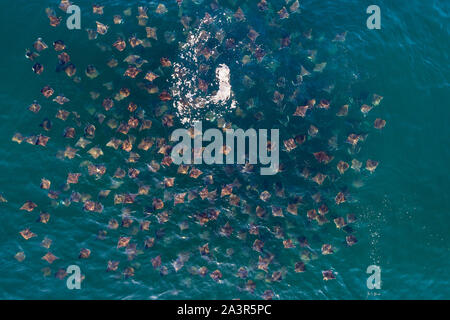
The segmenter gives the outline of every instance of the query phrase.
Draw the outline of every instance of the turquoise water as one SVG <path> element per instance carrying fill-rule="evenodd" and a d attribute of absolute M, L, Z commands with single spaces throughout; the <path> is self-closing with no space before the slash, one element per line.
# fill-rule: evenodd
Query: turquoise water
<path fill-rule="evenodd" d="M 91 195 L 96 202 L 99 190 L 111 188 L 111 177 L 118 166 L 127 167 L 123 159 L 129 155 L 104 146 L 115 133 L 104 124 L 100 125 L 89 111 L 93 109 L 110 117 L 129 117 L 127 112 L 101 110 L 101 98 L 111 94 L 101 84 L 114 81 L 114 91 L 129 83 L 120 76 L 126 67 L 121 63 L 117 72 L 106 67 L 106 61 L 112 54 L 120 61 L 132 52 L 102 51 L 95 43 L 111 46 L 119 34 L 145 36 L 145 32 L 136 20 L 138 1 L 105 1 L 105 14 L 101 18 L 92 14 L 90 1 L 76 1 L 82 11 L 82 31 L 68 31 L 64 21 L 56 29 L 49 26 L 44 8 L 51 6 L 62 17 L 56 1 L 28 1 L 0 2 L 2 45 L 0 69 L 2 73 L 1 90 L 0 193 L 8 202 L 0 203 L 1 298 L 6 299 L 259 299 L 265 290 L 272 290 L 276 299 L 449 299 L 449 228 L 450 224 L 449 173 L 449 80 L 449 4 L 444 1 L 377 1 L 382 13 L 381 30 L 367 30 L 365 9 L 372 1 L 301 1 L 301 11 L 280 22 L 275 17 L 286 1 L 273 1 L 265 16 L 256 9 L 256 1 L 221 1 L 217 12 L 234 13 L 240 5 L 246 16 L 246 20 L 260 35 L 257 41 L 268 53 L 260 64 L 254 60 L 245 67 L 235 61 L 242 60 L 244 53 L 239 47 L 233 52 L 226 51 L 210 64 L 226 63 L 230 67 L 232 83 L 239 106 L 249 116 L 241 117 L 231 112 L 226 119 L 241 127 L 280 128 L 280 142 L 306 130 L 311 122 L 319 128 L 320 134 L 292 152 L 281 152 L 281 161 L 286 164 L 286 170 L 273 177 L 224 172 L 222 167 L 199 167 L 203 172 L 213 174 L 216 189 L 237 179 L 243 185 L 236 193 L 253 207 L 249 215 L 220 198 L 213 204 L 195 200 L 174 207 L 167 201 L 170 218 L 167 223 L 159 223 L 156 212 L 147 216 L 144 212 L 154 197 L 165 198 L 159 183 L 166 176 L 176 177 L 172 194 L 204 187 L 203 179 L 193 180 L 176 174 L 176 167 L 149 173 L 145 164 L 162 158 L 154 147 L 133 166 L 142 170 L 138 180 L 151 187 L 148 195 L 129 206 L 113 204 L 113 193 L 136 192 L 136 182 L 126 177 L 122 185 L 102 201 L 103 213 L 85 212 L 81 203 L 63 204 L 73 190 Z M 166 1 L 168 12 L 162 16 L 153 13 L 158 2 L 147 2 L 150 26 L 158 28 L 158 41 L 151 40 L 152 47 L 134 50 L 149 62 L 142 70 L 158 70 L 162 77 L 156 83 L 162 90 L 170 87 L 170 72 L 160 69 L 158 60 L 163 55 L 176 63 L 180 53 L 178 43 L 186 41 L 176 1 Z M 348 171 L 341 178 L 336 170 L 336 160 L 321 168 L 332 177 L 320 187 L 300 177 L 303 166 L 309 165 L 313 173 L 317 168 L 310 153 L 327 148 L 327 140 L 332 134 L 338 136 L 338 149 L 331 152 L 337 159 L 352 160 L 345 137 L 354 130 L 368 134 L 356 158 L 377 160 L 380 164 L 374 173 Z M 271 190 L 271 204 L 286 208 L 288 199 L 276 197 L 273 184 L 281 181 L 288 196 L 301 195 L 305 199 L 296 217 L 284 211 L 285 217 L 258 218 L 254 212 L 260 191 Z M 95 123 L 97 130 L 93 145 L 100 145 L 105 155 L 96 161 L 83 150 L 73 160 L 56 158 L 58 151 L 75 144 L 86 123 Z M 311 245 L 310 254 L 318 258 L 306 262 L 306 272 L 295 274 L 293 267 L 304 248 L 283 249 L 281 241 L 268 232 L 275 225 L 280 225 L 290 240 L 305 235 Z M 247 240 L 239 240 L 236 233 L 253 222 L 261 226 L 265 249 L 276 254 L 268 273 L 256 268 L 259 253 L 251 249 L 255 236 L 247 234 Z M 161 118 L 155 111 L 162 103 L 132 85 L 132 99 L 142 107 L 153 124 L 150 134 L 154 137 L 167 137 L 172 130 L 161 125 Z M 54 72 L 57 61 L 51 44 L 58 39 L 64 39 L 82 82 L 77 85 L 62 73 Z M 80 114 L 80 128 L 72 115 L 66 122 L 54 118 L 58 105 L 42 97 L 39 90 L 46 84 L 70 98 L 70 103 L 61 107 Z M 294 88 L 292 82 L 303 64 L 310 72 L 315 64 L 307 59 L 308 51 L 317 49 L 316 63 L 328 62 L 324 71 L 308 77 L 294 102 L 286 100 Z M 320 226 L 306 218 L 306 211 L 315 206 L 310 196 L 323 189 L 324 199 L 330 209 L 328 225 Z M 329 99 L 332 107 L 326 112 L 316 112 L 304 121 L 291 116 L 296 107 L 312 97 Z M 46 68 L 41 76 L 34 75 L 23 53 L 40 36 L 50 46 L 38 59 Z M 79 265 L 85 277 L 80 290 L 68 290 L 65 281 L 55 277 L 55 272 L 72 264 Z M 345 245 L 345 232 L 335 228 L 332 218 L 353 212 L 358 219 L 351 231 L 359 241 L 352 248 Z M 207 1 L 183 1 L 182 14 L 201 19 L 206 11 L 215 16 Z M 41 133 L 51 137 L 46 148 L 10 141 L 16 132 L 28 135 Z M 130 261 L 123 249 L 116 249 L 118 236 L 131 235 L 139 253 Z M 366 268 L 374 264 L 381 267 L 381 290 L 368 290 Z M 219 219 L 202 226 L 196 222 L 195 213 L 212 207 L 221 211 Z M 271 101 L 278 77 L 287 78 L 285 103 L 280 107 Z M 110 31 L 95 41 L 88 41 L 85 28 L 95 28 L 95 20 L 110 24 Z M 119 221 L 125 207 L 136 221 L 128 228 L 108 229 L 108 221 L 113 217 Z M 245 37 L 246 24 L 213 22 L 234 38 Z M 82 161 L 105 164 L 108 173 L 99 179 L 89 176 Z M 357 108 L 375 93 L 385 98 L 364 118 Z M 189 268 L 206 266 L 210 272 L 219 269 L 223 276 L 220 284 L 207 276 L 192 275 Z M 59 198 L 53 201 L 39 186 L 42 176 L 52 180 L 52 190 L 62 190 Z M 133 10 L 124 25 L 114 26 L 111 18 L 129 7 Z M 171 264 L 181 252 L 190 252 L 190 258 L 177 273 Z M 68 172 L 81 172 L 80 183 L 63 191 Z M 343 188 L 351 194 L 350 202 L 334 206 L 334 195 Z M 94 64 L 100 72 L 98 79 L 90 80 L 83 75 L 87 64 Z M 151 260 L 159 254 L 169 274 L 163 275 L 152 267 Z M 348 119 L 335 118 L 334 114 L 344 102 L 351 106 Z M 77 137 L 72 142 L 61 136 L 66 126 L 76 127 Z M 197 248 L 208 241 L 212 256 L 209 260 L 201 257 Z M 337 249 L 333 255 L 320 255 L 320 245 L 329 242 Z M 235 232 L 229 237 L 220 236 L 220 229 L 228 221 Z M 323 282 L 321 272 L 328 269 L 335 271 L 336 280 Z M 46 116 L 53 121 L 51 132 L 44 132 L 39 125 Z M 371 126 L 375 118 L 386 119 L 386 127 L 380 132 Z M 31 213 L 19 209 L 28 199 L 39 205 Z M 18 233 L 28 227 L 38 236 L 26 241 Z M 244 280 L 234 276 L 240 266 L 246 266 L 250 275 Z M 120 261 L 118 272 L 106 272 L 108 260 Z M 281 282 L 272 282 L 266 278 L 279 269 L 284 274 Z M 249 90 L 241 84 L 245 73 L 257 83 Z M 37 115 L 27 108 L 36 98 L 43 107 Z M 279 39 L 291 34 L 290 47 L 279 50 Z M 60 259 L 50 264 L 40 258 L 49 251 Z M 36 222 L 42 210 L 51 214 L 48 224 Z M 156 238 L 154 247 L 145 250 L 143 244 L 147 236 Z M 78 259 L 80 248 L 90 248 L 90 259 Z M 253 293 L 242 289 L 250 278 L 257 287 Z M 164 36 L 165 31 L 173 31 L 177 40 L 168 44 Z M 345 42 L 332 42 L 336 34 L 348 31 Z M 139 223 L 144 220 L 152 221 L 148 231 L 139 231 Z M 123 269 L 132 266 L 136 275 L 128 278 L 122 275 Z M 94 102 L 88 95 L 91 90 L 99 91 L 102 97 Z M 45 237 L 52 239 L 50 250 L 40 246 Z M 19 263 L 13 256 L 22 250 L 26 259 Z M 178 224 L 186 220 L 190 229 L 180 230 Z M 311 28 L 313 37 L 309 41 L 302 34 Z M 254 116 L 259 110 L 265 118 L 257 123 Z M 99 230 L 107 230 L 105 240 L 98 239 Z M 253 110 L 247 102 L 250 97 L 257 101 Z M 50 275 L 44 276 L 42 268 L 50 268 Z M 281 26 L 272 26 L 270 16 Z M 321 89 L 334 85 L 330 93 Z M 233 255 L 226 254 L 229 247 L 234 249 Z M 169 101 L 168 112 L 174 112 Z M 134 132 L 140 139 L 144 133 Z"/>

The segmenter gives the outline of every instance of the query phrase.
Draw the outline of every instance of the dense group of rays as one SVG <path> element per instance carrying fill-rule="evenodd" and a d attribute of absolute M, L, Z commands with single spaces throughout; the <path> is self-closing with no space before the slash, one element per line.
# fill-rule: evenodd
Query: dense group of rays
<path fill-rule="evenodd" d="M 113 241 L 117 250 L 124 252 L 124 259 L 105 259 L 104 272 L 119 274 L 121 278 L 133 278 L 144 268 L 152 268 L 163 277 L 172 272 L 185 273 L 187 277 L 207 277 L 219 283 L 230 277 L 238 277 L 242 289 L 268 300 L 278 296 L 274 284 L 284 280 L 288 274 L 307 278 L 315 261 L 357 245 L 358 212 L 352 211 L 353 193 L 358 190 L 349 182 L 373 174 L 379 164 L 376 158 L 361 155 L 362 145 L 369 135 L 382 129 L 386 124 L 385 120 L 371 117 L 372 108 L 381 108 L 382 96 L 372 93 L 363 98 L 346 96 L 348 88 L 335 88 L 334 78 L 341 76 L 352 80 L 344 66 L 336 66 L 338 60 L 318 50 L 325 42 L 338 52 L 345 51 L 346 31 L 320 37 L 301 20 L 302 9 L 298 1 L 249 1 L 238 7 L 225 7 L 215 0 L 192 6 L 192 1 L 172 0 L 154 6 L 110 7 L 96 3 L 90 7 L 91 15 L 83 20 L 85 38 L 104 60 L 102 64 L 84 64 L 90 57 L 72 57 L 71 49 L 79 45 L 60 38 L 39 37 L 25 49 L 32 76 L 41 83 L 42 89 L 26 108 L 35 115 L 35 125 L 12 132 L 12 141 L 48 152 L 57 150 L 55 155 L 67 169 L 66 184 L 56 185 L 52 176 L 33 177 L 32 183 L 39 185 L 54 207 L 76 206 L 81 214 L 100 220 L 109 215 L 94 241 Z M 189 126 L 193 120 L 204 120 L 204 127 L 280 129 L 280 166 L 278 175 L 260 178 L 257 165 L 176 165 L 172 163 L 170 133 L 176 128 Z M 27 245 L 43 246 L 44 275 L 64 279 L 67 275 L 65 268 L 51 269 L 53 262 L 60 259 L 52 249 L 52 242 L 66 239 L 53 239 L 34 232 L 35 224 L 25 224 L 16 233 L 26 243 L 14 258 L 26 264 Z M 45 205 L 30 197 L 17 209 L 36 216 L 36 222 L 52 228 L 53 219 L 65 219 L 41 208 Z M 215 71 L 221 63 L 229 67 L 232 95 L 227 101 L 214 100 L 219 86 Z M 52 28 L 65 28 L 64 17 L 70 2 L 62 0 L 58 8 L 42 8 Z M 78 247 L 74 242 L 71 256 L 91 260 L 98 253 L 87 247 Z M 158 244 L 170 245 L 172 240 L 176 258 L 153 253 Z M 324 281 L 336 279 L 337 275 L 331 264 L 320 272 Z M 155 27 L 154 21 L 164 21 L 169 15 L 177 18 L 178 24 L 164 24 L 165 29 Z M 90 107 L 75 105 L 72 93 L 87 98 Z M 43 81 L 44 76 L 57 78 L 64 90 Z M 287 31 L 292 19 L 300 25 L 298 33 L 292 34 Z M 235 257 L 230 261 L 247 261 L 241 265 L 222 261 L 225 257 Z M 51 110 L 53 117 L 42 117 L 43 110 Z M 96 192 L 84 191 L 85 184 L 95 187 Z M 53 64 L 44 64 L 43 57 L 52 57 Z M 240 241 L 240 248 L 229 244 L 231 239 Z M 178 253 L 176 241 L 185 241 Z M 136 266 L 133 262 L 136 258 L 146 262 Z M 0 200 L 6 202 L 8 197 L 5 191 Z M 157 48 L 173 48 L 164 53 Z M 62 135 L 65 143 L 56 143 Z"/>

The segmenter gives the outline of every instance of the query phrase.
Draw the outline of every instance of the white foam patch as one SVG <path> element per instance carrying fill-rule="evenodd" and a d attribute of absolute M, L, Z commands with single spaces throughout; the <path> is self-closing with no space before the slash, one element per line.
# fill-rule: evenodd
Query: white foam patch
<path fill-rule="evenodd" d="M 203 20 L 195 31 L 188 34 L 187 41 L 182 45 L 180 54 L 176 62 L 174 62 L 174 72 L 172 75 L 173 84 L 172 91 L 173 100 L 177 115 L 183 124 L 190 123 L 203 120 L 207 111 L 214 116 L 220 116 L 226 113 L 231 109 L 235 108 L 237 104 L 233 97 L 232 87 L 230 83 L 230 68 L 225 64 L 218 65 L 215 71 L 216 78 L 215 81 L 218 86 L 217 92 L 212 95 L 207 95 L 198 88 L 199 78 L 199 69 L 198 54 L 205 45 L 212 35 L 207 30 L 203 29 L 204 23 Z M 215 48 L 212 48 L 213 55 Z"/>
<path fill-rule="evenodd" d="M 215 103 L 218 103 L 225 102 L 229 99 L 231 95 L 230 74 L 230 70 L 228 66 L 224 64 L 221 64 L 217 67 L 216 72 L 216 78 L 219 82 L 219 89 L 215 96 L 210 97 L 210 100 Z"/>

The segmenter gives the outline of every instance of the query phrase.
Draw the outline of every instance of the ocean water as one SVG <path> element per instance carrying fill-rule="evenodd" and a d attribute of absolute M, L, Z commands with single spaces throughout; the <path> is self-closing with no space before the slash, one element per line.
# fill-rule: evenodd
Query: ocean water
<path fill-rule="evenodd" d="M 175 1 L 162 1 L 169 11 L 163 15 L 154 14 L 158 1 L 96 1 L 105 5 L 105 15 L 94 16 L 91 1 L 77 1 L 82 13 L 82 30 L 68 30 L 65 26 L 65 14 L 57 8 L 58 1 L 16 1 L 0 1 L 1 60 L 0 193 L 7 201 L 0 204 L 0 299 L 260 299 L 266 290 L 272 290 L 275 299 L 448 299 L 450 295 L 448 271 L 450 266 L 449 237 L 450 222 L 449 141 L 449 18 L 450 6 L 447 1 L 300 1 L 300 10 L 281 22 L 276 12 L 294 2 L 272 1 L 265 15 L 257 9 L 257 1 L 219 1 L 218 10 L 211 9 L 210 1 L 183 1 L 180 8 Z M 245 41 L 249 24 L 260 34 L 256 42 L 268 53 L 259 64 L 255 59 L 243 66 L 243 55 L 252 55 L 239 45 L 232 52 L 218 45 L 220 55 L 207 61 L 212 71 L 204 77 L 213 84 L 215 68 L 222 62 L 230 67 L 230 82 L 237 105 L 246 116 L 241 117 L 225 106 L 212 105 L 212 112 L 224 112 L 224 118 L 242 128 L 280 128 L 280 141 L 306 132 L 311 122 L 319 128 L 319 136 L 290 152 L 280 151 L 281 162 L 286 164 L 286 169 L 273 177 L 225 171 L 223 166 L 202 166 L 203 176 L 212 173 L 219 197 L 214 203 L 195 201 L 175 206 L 165 201 L 170 218 L 165 224 L 158 219 L 159 212 L 145 213 L 155 197 L 163 199 L 171 194 L 204 188 L 203 179 L 194 180 L 177 174 L 174 168 L 149 173 L 145 163 L 163 159 L 154 147 L 132 166 L 140 170 L 139 183 L 149 185 L 150 192 L 131 205 L 113 205 L 113 193 L 136 193 L 138 182 L 126 177 L 117 190 L 111 188 L 112 175 L 117 167 L 129 168 L 124 159 L 129 155 L 104 146 L 112 135 L 120 137 L 105 125 L 110 117 L 129 117 L 116 106 L 112 111 L 102 110 L 101 100 L 129 83 L 121 75 L 127 67 L 121 61 L 134 50 L 119 53 L 110 47 L 119 35 L 145 37 L 144 26 L 137 26 L 138 5 L 149 6 L 147 26 L 158 27 L 158 41 L 151 40 L 151 48 L 137 48 L 134 52 L 149 62 L 141 68 L 159 73 L 158 88 L 167 90 L 173 85 L 169 71 L 159 66 L 159 58 L 165 56 L 175 63 L 184 63 L 179 44 L 187 41 L 179 16 L 190 16 L 193 25 L 209 11 L 214 22 L 203 29 L 223 29 L 228 36 Z M 173 129 L 162 126 L 159 112 L 164 104 L 174 117 L 175 127 L 182 127 L 172 100 L 165 103 L 133 86 L 131 97 L 153 122 L 151 137 L 167 137 Z M 320 188 L 300 174 L 305 166 L 317 172 L 311 153 L 328 148 L 326 139 L 336 135 L 338 147 L 330 152 L 337 158 L 324 169 L 330 178 Z M 239 230 L 245 230 L 250 223 L 259 224 L 266 251 L 276 254 L 267 273 L 257 268 L 259 253 L 252 250 L 254 234 L 241 241 L 237 236 Z M 56 56 L 51 43 L 62 38 L 82 80 L 78 85 L 61 72 L 55 72 Z M 53 117 L 60 106 L 42 97 L 40 89 L 47 84 L 72 100 L 61 108 L 79 113 L 80 127 L 72 114 L 65 123 Z M 75 144 L 87 122 L 97 126 L 95 140 L 74 159 L 57 157 L 57 152 Z M 375 173 L 347 171 L 341 178 L 336 169 L 336 159 L 350 160 L 355 157 L 380 161 Z M 320 226 L 306 218 L 306 211 L 316 206 L 310 196 L 321 190 L 330 209 L 328 225 Z M 38 59 L 46 68 L 39 77 L 31 71 L 32 62 L 24 58 L 25 49 L 30 48 L 38 36 L 50 46 Z M 313 97 L 327 99 L 332 103 L 328 111 L 317 110 L 304 120 L 292 116 L 296 106 Z M 253 207 L 249 214 L 220 197 L 220 186 L 231 183 L 237 178 L 242 186 L 234 192 Z M 78 265 L 85 277 L 79 290 L 70 290 L 54 273 L 70 265 Z M 74 190 L 88 195 L 105 206 L 101 213 L 85 212 L 81 203 L 62 204 Z M 295 195 L 304 197 L 297 217 L 284 211 L 284 218 L 271 217 L 270 204 L 286 208 L 288 199 Z M 25 135 L 45 134 L 51 137 L 46 147 L 10 141 L 17 131 Z M 366 8 L 375 3 L 381 8 L 381 30 L 368 30 Z M 381 290 L 368 290 L 366 268 L 372 264 L 381 267 Z M 336 230 L 332 218 L 354 212 L 358 221 L 348 231 Z M 131 260 L 123 249 L 117 249 L 118 236 L 131 236 L 138 253 Z M 96 19 L 110 26 L 109 33 L 89 42 L 85 28 L 95 28 Z M 287 98 L 296 87 L 292 84 L 302 64 L 311 72 L 292 101 Z M 355 154 L 345 142 L 346 135 L 354 131 L 368 135 Z M 204 225 L 198 223 L 195 214 L 212 207 L 220 211 L 219 218 Z M 383 96 L 382 102 L 365 117 L 358 110 L 374 93 Z M 127 209 L 134 222 L 129 228 L 107 229 L 111 217 L 120 221 Z M 85 161 L 106 165 L 108 173 L 98 179 L 88 175 Z M 39 186 L 42 176 L 52 180 L 52 190 L 62 190 L 58 198 L 51 200 Z M 273 226 L 282 226 L 286 238 L 293 239 L 297 247 L 284 250 L 281 239 L 274 237 Z M 63 20 L 58 28 L 50 27 L 44 10 L 51 6 Z M 81 172 L 80 182 L 67 190 L 63 188 L 68 172 Z M 347 203 L 336 207 L 333 200 L 338 190 L 345 190 L 351 195 Z M 112 25 L 112 15 L 123 13 L 128 7 L 132 12 L 123 25 Z M 303 250 L 295 239 L 304 235 L 310 243 L 309 260 L 301 256 Z M 172 265 L 180 253 L 189 253 L 189 260 L 176 273 Z M 84 77 L 84 68 L 93 63 L 101 74 L 96 80 Z M 351 106 L 347 119 L 338 119 L 334 114 L 345 102 Z M 97 144 L 106 154 L 95 160 L 85 152 Z M 247 17 L 244 25 L 230 19 L 239 6 Z M 168 274 L 153 269 L 151 259 L 159 255 Z M 160 185 L 165 176 L 176 177 L 173 189 L 164 190 Z M 76 127 L 77 137 L 70 141 L 62 136 L 63 128 Z M 336 249 L 333 255 L 321 255 L 320 248 L 322 243 L 331 243 Z M 268 216 L 261 220 L 255 214 L 255 205 L 267 205 Z M 272 100 L 274 90 L 287 93 L 284 102 L 276 105 Z M 113 55 L 119 60 L 118 72 L 107 68 L 106 61 Z M 274 183 L 282 183 L 287 195 L 285 199 L 275 196 Z M 206 259 L 199 254 L 198 247 L 208 242 L 212 254 Z M 233 236 L 223 237 L 219 231 L 228 221 L 233 228 Z M 38 236 L 25 241 L 18 233 L 28 227 Z M 39 205 L 31 212 L 18 210 L 28 199 Z M 264 189 L 273 193 L 268 205 L 262 203 L 258 197 Z M 359 243 L 350 247 L 344 244 L 347 233 L 355 234 Z M 54 127 L 47 133 L 39 125 L 45 117 L 51 119 Z M 120 261 L 118 272 L 106 272 L 108 260 Z M 379 132 L 372 125 L 375 118 L 386 119 L 386 127 Z M 321 271 L 332 269 L 337 279 L 324 282 Z M 27 110 L 34 99 L 43 107 L 37 115 Z M 47 225 L 36 221 L 41 211 L 52 215 Z M 60 259 L 50 264 L 40 258 L 49 251 Z M 304 259 L 306 272 L 294 273 L 294 263 Z M 240 279 L 235 275 L 241 265 L 248 269 L 248 279 Z M 142 246 L 146 237 L 156 237 L 155 246 L 147 249 Z M 208 274 L 218 268 L 222 273 L 221 282 L 214 281 Z M 191 268 L 208 267 L 207 276 L 194 275 Z M 279 49 L 280 39 L 290 35 L 291 42 L 288 48 Z M 98 124 L 94 112 L 102 112 L 108 116 L 103 125 Z M 79 259 L 80 248 L 90 248 L 91 256 L 87 259 Z M 328 62 L 323 72 L 312 72 L 315 63 Z M 96 199 L 101 189 L 113 189 L 106 199 Z M 149 231 L 139 231 L 139 223 L 145 220 L 151 222 Z M 282 271 L 282 281 L 270 281 L 273 271 Z M 245 284 L 250 278 L 257 286 L 253 292 L 245 290 Z M 126 267 L 134 267 L 135 275 L 127 278 L 122 274 Z M 336 35 L 347 31 L 345 42 L 332 42 Z M 248 88 L 242 83 L 246 74 L 256 83 Z M 41 241 L 46 238 L 53 240 L 50 249 L 42 248 Z M 101 98 L 94 101 L 88 96 L 91 90 L 100 92 Z M 20 262 L 13 258 L 17 252 L 24 252 L 26 259 Z M 309 50 L 317 50 L 315 62 L 308 58 Z M 114 89 L 110 92 L 101 84 L 114 82 Z M 280 77 L 286 77 L 286 86 L 276 86 Z M 97 239 L 100 229 L 108 232 L 103 240 Z M 193 80 L 197 67 L 188 66 Z M 189 229 L 179 230 L 181 222 L 187 222 Z M 265 116 L 259 122 L 255 117 L 259 111 Z M 312 28 L 312 40 L 303 35 Z M 168 44 L 171 34 L 164 32 L 173 32 L 175 40 Z"/>

